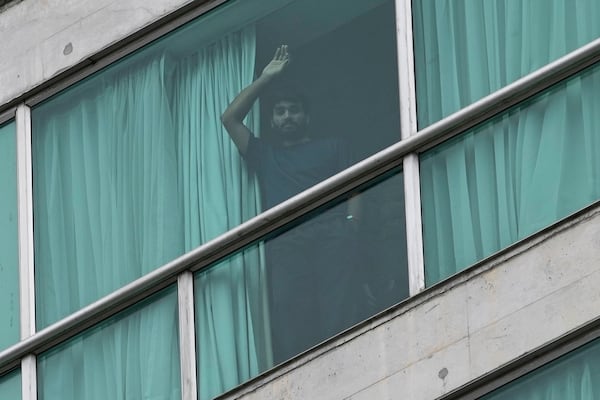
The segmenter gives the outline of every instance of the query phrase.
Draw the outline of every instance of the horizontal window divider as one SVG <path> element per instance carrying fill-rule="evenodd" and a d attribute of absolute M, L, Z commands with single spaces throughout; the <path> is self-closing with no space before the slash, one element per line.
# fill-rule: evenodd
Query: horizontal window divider
<path fill-rule="evenodd" d="M 600 38 L 599 38 L 545 66 L 529 74 L 451 115 L 419 131 L 415 136 L 407 140 L 414 139 L 417 152 L 422 152 L 450 138 L 460 134 L 482 122 L 495 116 L 549 88 L 563 80 L 567 79 L 600 61 Z"/>
<path fill-rule="evenodd" d="M 542 346 L 530 352 L 523 355 L 519 358 L 488 373 L 436 399 L 437 400 L 475 400 L 507 384 L 548 363 L 553 361 L 570 352 L 596 339 L 600 338 L 600 316 L 582 327 L 573 330 L 559 337 L 550 343 Z"/>

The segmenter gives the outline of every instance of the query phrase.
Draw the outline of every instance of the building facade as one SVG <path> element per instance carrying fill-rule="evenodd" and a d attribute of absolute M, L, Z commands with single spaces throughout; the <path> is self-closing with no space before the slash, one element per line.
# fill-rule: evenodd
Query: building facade
<path fill-rule="evenodd" d="M 0 398 L 13 399 L 459 399 L 596 399 L 600 394 L 599 294 L 600 274 L 600 138 L 598 121 L 600 6 L 595 0 L 449 1 L 417 0 L 258 0 L 44 1 L 21 0 L 0 3 L 0 88 L 0 374 Z M 265 86 L 243 120 L 260 145 L 271 147 L 287 178 L 272 182 L 237 148 L 219 118 L 235 97 L 259 78 L 282 44 L 292 54 L 283 74 Z M 282 145 L 273 126 L 273 106 L 281 92 L 302 92 L 309 136 L 293 146 Z M 290 182 L 296 186 L 271 205 L 267 192 Z"/>

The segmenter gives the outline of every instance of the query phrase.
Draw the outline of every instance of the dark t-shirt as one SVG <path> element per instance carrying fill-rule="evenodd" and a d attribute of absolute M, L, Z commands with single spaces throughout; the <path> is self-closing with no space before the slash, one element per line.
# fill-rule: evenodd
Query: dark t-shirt
<path fill-rule="evenodd" d="M 263 195 L 263 208 L 268 209 L 333 175 L 350 166 L 351 163 L 347 148 L 341 140 L 333 138 L 314 139 L 307 142 L 291 146 L 277 146 L 255 137 L 250 137 L 245 157 L 248 167 L 257 174 Z"/>

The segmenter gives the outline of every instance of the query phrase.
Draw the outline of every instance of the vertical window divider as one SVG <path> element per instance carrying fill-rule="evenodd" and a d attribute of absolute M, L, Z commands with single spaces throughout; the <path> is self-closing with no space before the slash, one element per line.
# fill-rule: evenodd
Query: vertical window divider
<path fill-rule="evenodd" d="M 196 400 L 198 395 L 197 388 L 196 355 L 195 323 L 194 308 L 194 297 L 193 272 L 186 271 L 178 276 L 177 284 L 178 300 L 178 316 L 180 347 L 181 388 L 181 396 L 182 400 Z"/>
<path fill-rule="evenodd" d="M 396 15 L 399 91 L 401 138 L 406 139 L 417 134 L 416 94 L 415 83 L 413 35 L 412 26 L 412 9 L 411 0 L 396 0 L 395 5 Z M 421 209 L 419 169 L 419 158 L 417 152 L 406 156 L 403 161 L 403 166 L 405 201 L 406 226 L 409 290 L 411 296 L 417 294 L 425 288 Z"/>
<path fill-rule="evenodd" d="M 18 202 L 19 276 L 20 308 L 20 339 L 25 339 L 35 334 L 35 297 L 34 274 L 33 219 L 32 178 L 31 111 L 24 103 L 17 107 L 16 113 Z M 36 359 L 35 355 L 28 355 L 22 359 L 21 366 L 22 388 L 22 395 L 24 400 L 35 400 L 37 396 L 37 382 Z"/>

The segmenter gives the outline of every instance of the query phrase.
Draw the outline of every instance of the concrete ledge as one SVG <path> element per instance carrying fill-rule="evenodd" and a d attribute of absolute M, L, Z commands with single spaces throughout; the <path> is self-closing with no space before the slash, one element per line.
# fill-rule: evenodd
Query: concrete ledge
<path fill-rule="evenodd" d="M 69 68 L 82 62 L 91 56 L 164 17 L 193 0 L 132 0 L 125 2 L 117 0 L 80 0 L 56 1 L 22 0 L 7 7 L 0 12 L 0 69 L 0 105 L 15 99 Z"/>
<path fill-rule="evenodd" d="M 322 345 L 246 385 L 225 395 L 220 399 L 395 399 L 399 398 L 422 399 L 435 399 L 597 318 L 600 307 L 600 208 L 596 207 L 550 229 L 410 299 L 377 317 Z"/>

